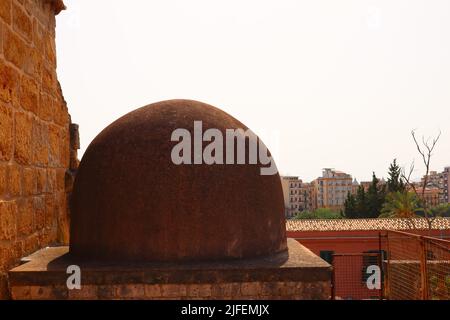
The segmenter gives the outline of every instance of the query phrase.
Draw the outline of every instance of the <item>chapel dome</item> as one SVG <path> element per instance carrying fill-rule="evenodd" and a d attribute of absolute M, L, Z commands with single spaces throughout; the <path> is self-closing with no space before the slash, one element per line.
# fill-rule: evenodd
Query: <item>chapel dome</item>
<path fill-rule="evenodd" d="M 260 164 L 175 164 L 171 156 L 173 148 L 180 142 L 171 140 L 172 133 L 177 129 L 183 128 L 189 130 L 194 141 L 194 121 L 202 121 L 203 132 L 210 128 L 219 129 L 225 137 L 226 129 L 248 129 L 242 123 L 219 109 L 200 102 L 188 100 L 169 100 L 145 106 L 129 113 L 114 122 L 106 128 L 92 141 L 81 160 L 75 181 L 71 201 L 71 226 L 70 253 L 80 258 L 99 261 L 169 262 L 174 261 L 207 261 L 259 257 L 286 251 L 286 242 L 283 194 L 279 174 L 262 175 L 260 169 L 267 166 Z M 246 148 L 246 160 L 250 157 Z M 202 142 L 204 147 L 211 142 Z"/>

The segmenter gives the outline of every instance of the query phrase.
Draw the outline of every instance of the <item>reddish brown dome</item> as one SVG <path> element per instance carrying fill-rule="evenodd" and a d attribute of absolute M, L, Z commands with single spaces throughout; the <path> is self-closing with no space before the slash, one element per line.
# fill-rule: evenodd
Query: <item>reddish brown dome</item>
<path fill-rule="evenodd" d="M 194 121 L 203 121 L 203 132 L 210 128 L 217 128 L 225 135 L 225 129 L 246 128 L 242 123 L 217 108 L 200 102 L 185 100 L 171 100 L 153 104 L 133 111 L 111 124 L 96 137 L 85 152 L 76 177 L 72 199 L 70 252 L 78 257 L 84 259 L 147 262 L 152 261 L 194 261 L 257 257 L 276 253 L 286 250 L 286 243 L 283 194 L 279 175 L 260 175 L 261 164 L 207 165 L 177 165 L 172 162 L 171 151 L 178 142 L 170 140 L 174 129 L 185 128 L 193 134 Z"/>

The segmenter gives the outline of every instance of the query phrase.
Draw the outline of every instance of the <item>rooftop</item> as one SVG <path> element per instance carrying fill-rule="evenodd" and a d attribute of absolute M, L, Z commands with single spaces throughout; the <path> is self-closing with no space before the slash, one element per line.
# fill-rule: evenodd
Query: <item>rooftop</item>
<path fill-rule="evenodd" d="M 425 218 L 416 218 L 412 219 L 398 218 L 377 218 L 375 219 L 311 219 L 289 220 L 286 221 L 286 230 L 288 231 L 349 231 L 372 230 L 412 230 L 411 223 L 412 221 L 417 230 L 425 230 L 429 228 Z M 432 228 L 434 230 L 450 230 L 450 218 L 437 218 L 433 221 Z"/>

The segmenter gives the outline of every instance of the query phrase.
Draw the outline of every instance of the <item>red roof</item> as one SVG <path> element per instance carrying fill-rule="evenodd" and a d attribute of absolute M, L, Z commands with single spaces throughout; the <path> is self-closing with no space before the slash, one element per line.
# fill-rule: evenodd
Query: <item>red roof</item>
<path fill-rule="evenodd" d="M 286 223 L 286 227 L 287 231 L 348 231 L 371 230 L 410 230 L 414 229 L 419 230 L 428 230 L 428 224 L 425 218 L 406 219 L 404 218 L 378 218 L 376 219 L 309 219 L 287 220 Z M 450 218 L 436 218 L 432 224 L 432 230 L 450 230 Z"/>

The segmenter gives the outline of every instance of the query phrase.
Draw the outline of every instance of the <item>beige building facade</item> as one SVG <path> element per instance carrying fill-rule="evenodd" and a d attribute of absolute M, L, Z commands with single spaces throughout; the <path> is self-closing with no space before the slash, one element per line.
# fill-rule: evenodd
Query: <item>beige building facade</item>
<path fill-rule="evenodd" d="M 433 193 L 437 193 L 435 189 L 439 189 L 438 196 L 438 204 L 445 204 L 450 202 L 449 178 L 450 178 L 450 167 L 445 167 L 443 172 L 431 171 L 430 172 L 427 179 L 427 189 L 432 190 Z M 423 177 L 421 181 L 422 185 L 426 177 Z"/>
<path fill-rule="evenodd" d="M 317 195 L 317 208 L 328 208 L 337 211 L 343 210 L 345 201 L 349 192 L 352 193 L 355 188 L 354 187 L 352 176 L 346 173 L 329 168 L 323 169 L 322 177 L 317 178 L 313 183 L 314 183 Z"/>
<path fill-rule="evenodd" d="M 315 187 L 313 183 L 306 183 L 301 180 L 298 176 L 282 176 L 281 179 L 284 197 L 285 205 L 285 214 L 286 218 L 292 218 L 298 213 L 306 210 L 311 211 L 315 210 L 317 208 L 316 203 L 316 198 Z"/>

